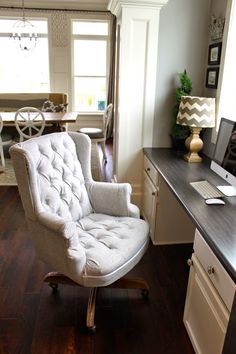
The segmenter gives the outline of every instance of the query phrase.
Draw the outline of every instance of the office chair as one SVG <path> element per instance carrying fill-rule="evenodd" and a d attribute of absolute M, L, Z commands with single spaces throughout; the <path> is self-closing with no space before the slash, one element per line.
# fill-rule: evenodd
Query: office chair
<path fill-rule="evenodd" d="M 45 135 L 16 144 L 10 148 L 10 154 L 12 159 L 21 198 L 29 228 L 38 256 L 58 272 L 47 273 L 44 280 L 56 291 L 59 283 L 64 283 L 91 288 L 87 311 L 87 326 L 91 331 L 95 331 L 94 319 L 96 294 L 98 288 L 108 286 L 115 287 L 140 289 L 144 296 L 148 296 L 148 284 L 142 279 L 131 279 L 123 277 L 140 261 L 148 246 L 149 240 L 149 228 L 147 223 L 139 218 L 139 211 L 138 207 L 130 203 L 131 186 L 126 183 L 110 183 L 93 181 L 91 173 L 91 140 L 87 135 L 75 132 L 63 132 Z"/>
<path fill-rule="evenodd" d="M 107 158 L 105 149 L 105 145 L 107 137 L 107 130 L 112 116 L 113 104 L 109 104 L 106 108 L 105 113 L 104 111 L 103 117 L 102 128 L 84 127 L 79 129 L 79 132 L 82 133 L 87 134 L 93 142 L 96 142 L 101 144 L 101 146 L 103 154 L 103 158 L 106 164 Z"/>
<path fill-rule="evenodd" d="M 38 109 L 34 107 L 24 107 L 17 110 L 17 111 L 15 115 L 15 124 L 18 134 L 19 132 L 20 141 L 34 137 L 40 136 L 42 134 L 45 127 L 45 118 L 43 112 Z"/>

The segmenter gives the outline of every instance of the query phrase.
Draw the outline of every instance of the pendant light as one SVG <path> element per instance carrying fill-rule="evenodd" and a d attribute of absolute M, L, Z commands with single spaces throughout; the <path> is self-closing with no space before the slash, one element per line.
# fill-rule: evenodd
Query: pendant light
<path fill-rule="evenodd" d="M 23 11 L 22 19 L 19 19 L 13 26 L 13 32 L 11 36 L 20 50 L 25 51 L 32 51 L 35 49 L 38 37 L 38 36 L 35 30 L 35 26 L 28 20 L 26 19 L 25 14 L 25 7 L 24 0 L 22 0 L 22 13 Z"/>

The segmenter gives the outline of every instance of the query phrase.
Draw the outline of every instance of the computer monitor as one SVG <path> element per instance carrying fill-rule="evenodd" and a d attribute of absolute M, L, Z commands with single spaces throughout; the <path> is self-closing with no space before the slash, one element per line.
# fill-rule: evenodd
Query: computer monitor
<path fill-rule="evenodd" d="M 227 196 L 236 196 L 236 122 L 225 118 L 222 118 L 221 120 L 214 152 L 213 158 L 211 164 L 211 169 L 231 185 L 220 186 L 216 186 Z"/>

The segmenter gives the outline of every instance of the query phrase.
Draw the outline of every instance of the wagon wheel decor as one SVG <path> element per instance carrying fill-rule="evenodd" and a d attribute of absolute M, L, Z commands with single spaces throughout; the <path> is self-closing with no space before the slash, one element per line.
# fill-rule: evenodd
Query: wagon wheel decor
<path fill-rule="evenodd" d="M 44 129 L 45 125 L 45 119 L 44 115 L 39 109 L 32 107 L 25 107 L 18 110 L 15 115 L 15 125 L 18 132 L 20 136 L 20 140 L 28 139 L 33 137 L 37 137 L 41 135 Z"/>

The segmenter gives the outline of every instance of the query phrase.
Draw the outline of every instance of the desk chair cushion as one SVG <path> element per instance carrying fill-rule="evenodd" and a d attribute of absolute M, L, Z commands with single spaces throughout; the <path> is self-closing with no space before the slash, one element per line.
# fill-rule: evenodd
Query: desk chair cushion
<path fill-rule="evenodd" d="M 19 190 L 31 232 L 38 255 L 49 265 L 81 285 L 94 287 L 107 285 L 115 281 L 127 273 L 139 261 L 146 250 L 148 243 L 148 224 L 139 218 L 138 208 L 130 203 L 131 188 L 127 183 L 119 184 L 92 181 L 90 164 L 91 142 L 87 135 L 76 133 L 55 133 L 36 138 L 14 145 L 10 150 L 18 183 Z"/>
<path fill-rule="evenodd" d="M 85 248 L 86 256 L 86 262 L 84 270 L 83 279 L 84 285 L 89 286 L 96 282 L 97 286 L 102 286 L 113 282 L 125 274 L 134 267 L 143 255 L 147 247 L 147 234 L 148 230 L 147 225 L 144 220 L 126 217 L 117 217 L 101 214 L 92 214 L 80 220 L 77 227 L 80 244 Z"/>
<path fill-rule="evenodd" d="M 86 134 L 92 139 L 100 139 L 105 138 L 105 137 L 102 130 L 98 128 L 91 128 L 87 127 L 89 128 L 82 128 L 78 131 L 85 134 Z"/>
<path fill-rule="evenodd" d="M 37 253 L 43 261 L 81 285 L 91 287 L 96 287 L 109 285 L 126 274 L 137 264 L 144 254 L 148 246 L 148 226 L 144 220 L 127 217 L 115 217 L 103 214 L 93 213 L 76 223 L 63 222 L 59 219 L 52 221 L 54 216 L 43 213 L 37 217 L 37 223 L 29 221 L 29 224 Z M 36 235 L 40 234 L 40 238 Z"/>

